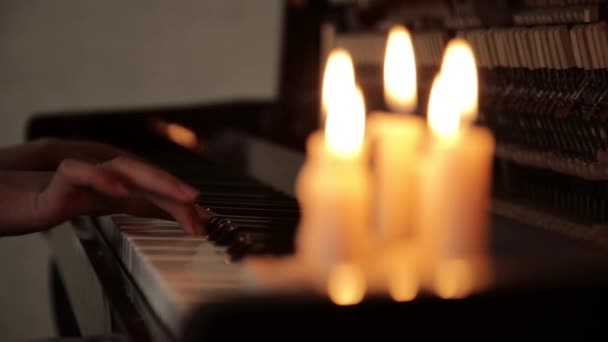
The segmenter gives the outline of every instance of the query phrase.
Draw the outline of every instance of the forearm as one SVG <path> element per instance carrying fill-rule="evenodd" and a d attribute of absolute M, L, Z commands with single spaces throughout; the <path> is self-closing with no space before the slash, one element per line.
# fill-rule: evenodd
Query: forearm
<path fill-rule="evenodd" d="M 0 171 L 0 236 L 25 234 L 48 229 L 60 223 L 82 215 L 106 215 L 116 213 L 123 213 L 141 216 L 167 218 L 169 214 L 188 231 L 192 233 L 202 233 L 204 223 L 210 219 L 210 214 L 201 210 L 195 203 L 198 191 L 166 172 L 138 160 L 125 157 L 119 157 L 104 163 L 89 163 L 77 160 L 64 160 L 55 172 Z"/>
<path fill-rule="evenodd" d="M 23 188 L 23 187 L 32 188 L 35 190 L 41 191 L 49 184 L 54 172 L 24 171 L 0 170 L 0 183 L 6 185 L 10 185 L 14 187 L 18 187 Z"/>
<path fill-rule="evenodd" d="M 41 139 L 27 143 L 9 146 L 0 148 L 0 170 L 51 170 L 55 167 L 57 157 L 50 147 L 53 144 L 52 139 Z"/>

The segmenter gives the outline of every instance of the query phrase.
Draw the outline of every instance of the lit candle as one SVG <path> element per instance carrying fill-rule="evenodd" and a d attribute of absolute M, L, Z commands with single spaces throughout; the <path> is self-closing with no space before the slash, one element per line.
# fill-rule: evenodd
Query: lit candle
<path fill-rule="evenodd" d="M 417 162 L 419 147 L 424 130 L 424 121 L 416 116 L 410 115 L 416 107 L 417 101 L 415 60 L 410 34 L 401 26 L 392 29 L 388 35 L 384 69 L 384 84 L 385 102 L 393 113 L 379 112 L 371 113 L 369 119 L 369 133 L 373 146 L 373 152 L 376 188 L 375 200 L 376 212 L 376 222 L 381 240 L 389 241 L 406 237 L 412 234 L 411 211 L 413 207 L 413 190 L 414 186 L 413 171 Z"/>
<path fill-rule="evenodd" d="M 477 84 L 476 73 L 463 74 L 452 68 L 460 68 L 464 65 L 475 65 L 474 55 L 468 43 L 456 38 L 448 44 L 441 71 L 433 85 L 429 101 L 428 116 L 431 138 L 421 161 L 419 177 L 420 191 L 417 226 L 420 230 L 424 256 L 423 260 L 425 283 L 442 297 L 451 298 L 465 296 L 485 282 L 484 265 L 488 236 L 487 226 L 490 192 L 492 159 L 495 143 L 491 132 L 484 128 L 471 126 L 477 106 Z"/>
<path fill-rule="evenodd" d="M 301 209 L 301 218 L 296 238 L 296 254 L 316 285 L 329 292 L 331 297 L 339 304 L 350 304 L 361 300 L 365 281 L 365 264 L 369 251 L 369 175 L 367 155 L 365 145 L 365 106 L 363 96 L 356 86 L 352 72 L 352 61 L 349 54 L 343 50 L 331 52 L 328 64 L 337 63 L 336 70 L 344 70 L 348 72 L 327 74 L 324 77 L 338 77 L 342 79 L 327 80 L 326 84 L 342 87 L 338 89 L 328 89 L 326 94 L 333 98 L 325 100 L 327 112 L 325 129 L 314 132 L 309 138 L 307 144 L 307 158 L 301 170 L 296 183 L 296 193 Z M 338 289 L 343 289 L 351 294 L 347 295 Z"/>
<path fill-rule="evenodd" d="M 373 218 L 378 239 L 377 252 L 380 256 L 381 263 L 377 269 L 375 280 L 382 287 L 386 288 L 387 284 L 391 293 L 395 292 L 392 288 L 407 290 L 396 290 L 404 294 L 392 294 L 396 298 L 410 298 L 412 293 L 416 293 L 416 273 L 411 265 L 413 249 L 412 241 L 415 234 L 412 219 L 415 210 L 416 182 L 415 177 L 419 154 L 419 150 L 425 128 L 424 120 L 412 114 L 417 105 L 417 96 L 416 65 L 411 37 L 408 31 L 400 25 L 390 29 L 387 41 L 384 65 L 384 89 L 385 103 L 391 112 L 370 112 L 368 123 L 368 133 L 373 155 L 374 185 Z"/>

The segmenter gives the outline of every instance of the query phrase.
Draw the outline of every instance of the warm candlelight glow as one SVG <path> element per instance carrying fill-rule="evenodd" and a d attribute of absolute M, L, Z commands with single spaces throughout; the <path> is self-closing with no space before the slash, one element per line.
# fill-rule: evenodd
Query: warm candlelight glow
<path fill-rule="evenodd" d="M 350 158 L 359 154 L 361 150 L 365 133 L 365 101 L 361 89 L 357 87 L 353 84 L 349 86 L 346 82 L 338 81 L 332 84 L 340 84 L 346 88 L 350 88 L 350 91 L 338 91 L 331 93 L 336 96 L 342 97 L 332 102 L 328 109 L 325 130 L 325 136 L 328 149 L 334 154 L 343 158 Z"/>
<path fill-rule="evenodd" d="M 323 78 L 322 91 L 322 115 L 326 115 L 331 102 L 339 101 L 340 102 L 345 100 L 350 94 L 349 90 L 355 83 L 354 68 L 351 56 L 345 49 L 337 48 L 332 51 L 327 60 Z M 345 90 L 348 95 L 344 94 Z"/>
<path fill-rule="evenodd" d="M 191 130 L 183 126 L 173 123 L 167 125 L 167 134 L 170 139 L 177 144 L 185 147 L 192 148 L 196 147 L 197 143 L 197 137 L 195 133 Z"/>
<path fill-rule="evenodd" d="M 442 65 L 441 71 L 442 79 L 447 83 L 446 87 L 453 97 L 454 103 L 452 106 L 456 105 L 461 114 L 461 120 L 466 124 L 470 123 L 476 119 L 478 114 L 478 77 L 475 56 L 472 48 L 466 40 L 462 39 L 453 39 L 448 43 Z"/>
<path fill-rule="evenodd" d="M 360 268 L 352 264 L 343 264 L 335 267 L 330 274 L 328 282 L 328 293 L 331 300 L 338 305 L 354 305 L 360 303 L 363 299 L 366 289 L 366 285 L 364 275 Z"/>
<path fill-rule="evenodd" d="M 410 113 L 414 111 L 417 104 L 416 65 L 412 40 L 409 32 L 403 26 L 396 26 L 391 29 L 388 36 L 384 64 L 384 92 L 385 102 L 392 112 Z"/>
<path fill-rule="evenodd" d="M 201 148 L 201 143 L 198 138 L 195 132 L 188 128 L 176 123 L 170 123 L 160 120 L 156 120 L 151 123 L 154 130 L 164 137 L 181 146 L 192 149 L 197 148 Z"/>
<path fill-rule="evenodd" d="M 445 81 L 444 77 L 437 76 L 433 83 L 429 99 L 428 112 L 428 123 L 434 135 L 443 141 L 449 141 L 453 140 L 457 137 L 460 124 L 460 114 L 457 107 L 454 104 L 454 99 L 452 89 L 447 86 L 452 85 Z"/>
<path fill-rule="evenodd" d="M 414 268 L 404 260 L 398 260 L 401 262 L 397 265 L 394 265 L 389 276 L 388 283 L 389 292 L 391 296 L 395 301 L 402 302 L 411 301 L 415 299 L 418 293 L 419 287 L 419 280 Z"/>
<path fill-rule="evenodd" d="M 484 127 L 472 125 L 477 109 L 477 76 L 473 55 L 468 45 L 457 39 L 449 43 L 441 70 L 434 82 L 429 101 L 428 122 L 434 138 L 420 167 L 421 186 L 420 203 L 421 213 L 418 217 L 424 255 L 421 259 L 425 286 L 430 286 L 437 295 L 443 298 L 462 298 L 480 289 L 487 281 L 488 272 L 482 261 L 488 250 L 488 226 L 491 196 L 492 164 L 495 142 L 491 131 Z"/>
<path fill-rule="evenodd" d="M 463 298 L 470 294 L 473 288 L 474 276 L 473 267 L 469 261 L 462 259 L 450 260 L 442 262 L 438 267 L 436 278 L 436 291 L 439 296 L 445 299 L 452 299 Z"/>

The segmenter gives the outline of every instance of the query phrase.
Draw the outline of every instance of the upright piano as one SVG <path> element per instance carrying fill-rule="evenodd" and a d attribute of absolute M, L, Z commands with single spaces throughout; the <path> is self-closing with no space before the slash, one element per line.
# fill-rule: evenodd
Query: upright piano
<path fill-rule="evenodd" d="M 520 336 L 525 329 L 540 329 L 546 334 L 568 330 L 581 336 L 599 328 L 607 280 L 608 218 L 608 49 L 607 1 L 600 0 L 503 0 L 499 1 L 449 0 L 305 1 L 284 2 L 284 29 L 279 97 L 271 101 L 236 101 L 153 108 L 37 113 L 27 127 L 29 140 L 47 136 L 107 142 L 132 151 L 201 189 L 201 204 L 219 214 L 204 236 L 187 236 L 175 222 L 122 215 L 83 217 L 47 233 L 54 255 L 54 301 L 60 331 L 69 334 L 95 335 L 113 333 L 134 341 L 185 341 L 244 338 L 273 340 L 367 336 L 379 339 L 416 335 L 435 337 L 442 335 L 463 337 Z M 293 185 L 304 159 L 306 135 L 318 127 L 320 74 L 329 49 L 339 46 L 351 51 L 369 110 L 384 109 L 381 68 L 387 27 L 395 23 L 406 25 L 413 33 L 418 73 L 419 113 L 425 113 L 431 81 L 438 70 L 445 44 L 453 36 L 470 41 L 478 61 L 480 85 L 480 116 L 477 124 L 490 128 L 498 141 L 493 166 L 491 221 L 491 253 L 497 280 L 485 291 L 457 301 L 421 296 L 408 303 L 397 303 L 385 298 L 368 298 L 356 306 L 340 307 L 315 294 L 269 290 L 248 276 L 242 265 L 246 258 L 260 255 L 281 257 L 292 254 L 300 212 Z"/>

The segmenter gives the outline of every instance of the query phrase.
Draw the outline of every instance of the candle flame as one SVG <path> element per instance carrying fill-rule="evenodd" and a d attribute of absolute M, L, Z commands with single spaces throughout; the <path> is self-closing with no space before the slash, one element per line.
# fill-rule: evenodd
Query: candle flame
<path fill-rule="evenodd" d="M 402 26 L 394 26 L 389 32 L 385 54 L 384 67 L 384 95 L 386 104 L 392 111 L 410 113 L 415 110 L 417 103 L 417 81 L 416 64 L 413 45 L 410 33 Z"/>
<path fill-rule="evenodd" d="M 354 305 L 360 303 L 363 299 L 366 289 L 366 285 L 363 273 L 357 265 L 349 264 L 342 264 L 335 267 L 330 274 L 328 282 L 328 293 L 330 298 L 335 304 L 344 306 L 349 305 Z"/>
<path fill-rule="evenodd" d="M 201 147 L 202 143 L 198 138 L 197 134 L 192 130 L 179 124 L 175 123 L 170 123 L 160 120 L 156 120 L 151 123 L 153 125 L 152 128 L 158 133 L 176 144 L 177 144 L 190 149 L 199 148 Z"/>
<path fill-rule="evenodd" d="M 442 77 L 447 84 L 448 91 L 453 94 L 454 103 L 452 105 L 457 107 L 464 125 L 472 122 L 477 118 L 478 110 L 478 78 L 476 62 L 473 50 L 470 44 L 465 39 L 457 38 L 452 40 L 448 43 L 442 64 L 441 71 Z"/>
<path fill-rule="evenodd" d="M 348 89 L 355 83 L 354 70 L 353 62 L 349 53 L 347 50 L 340 48 L 336 48 L 330 53 L 325 66 L 322 88 L 322 115 L 326 115 L 331 101 L 340 101 L 344 96 L 342 92 Z"/>
<path fill-rule="evenodd" d="M 345 79 L 327 81 L 329 85 L 342 87 L 339 89 L 329 89 L 329 93 L 333 97 L 327 103 L 327 116 L 325 128 L 325 138 L 328 149 L 336 155 L 345 158 L 350 158 L 356 155 L 361 151 L 365 133 L 365 125 L 366 113 L 364 97 L 360 88 L 354 83 L 348 83 L 354 80 L 354 76 L 346 74 L 342 75 L 335 74 L 331 77 L 336 76 L 344 77 Z M 342 62 L 352 65 L 350 56 Z M 340 68 L 347 69 L 345 66 Z"/>
<path fill-rule="evenodd" d="M 177 144 L 188 148 L 192 148 L 196 147 L 197 143 L 197 137 L 195 133 L 191 130 L 185 127 L 174 123 L 172 123 L 167 126 L 167 134 L 170 139 Z"/>
<path fill-rule="evenodd" d="M 432 85 L 429 101 L 428 110 L 428 122 L 433 134 L 444 141 L 451 141 L 457 137 L 460 124 L 460 116 L 458 110 L 454 105 L 453 93 L 447 86 L 451 85 L 445 82 L 444 78 L 440 75 L 435 78 L 435 79 Z"/>

